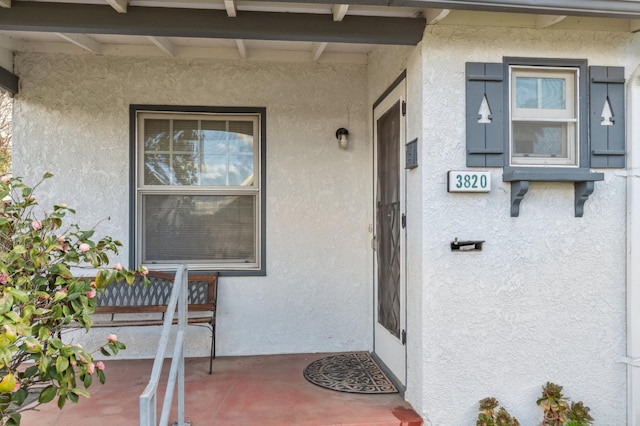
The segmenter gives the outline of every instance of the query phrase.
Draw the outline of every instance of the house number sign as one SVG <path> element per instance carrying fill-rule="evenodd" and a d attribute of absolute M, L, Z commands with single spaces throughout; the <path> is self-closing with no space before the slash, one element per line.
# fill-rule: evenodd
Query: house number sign
<path fill-rule="evenodd" d="M 484 171 L 448 171 L 448 192 L 490 192 L 491 188 L 491 173 Z"/>

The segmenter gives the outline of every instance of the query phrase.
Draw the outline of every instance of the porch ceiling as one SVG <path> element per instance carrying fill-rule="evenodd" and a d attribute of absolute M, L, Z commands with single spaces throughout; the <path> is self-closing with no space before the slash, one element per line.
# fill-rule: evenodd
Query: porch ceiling
<path fill-rule="evenodd" d="M 320 3 L 304 3 L 222 0 L 23 0 L 18 1 L 0 0 L 0 47 L 10 51 L 42 51 L 47 52 L 204 57 L 211 56 L 227 58 L 259 59 L 284 57 L 295 60 L 351 62 L 366 62 L 366 55 L 378 44 L 415 45 L 420 41 L 426 22 L 418 8 Z"/>

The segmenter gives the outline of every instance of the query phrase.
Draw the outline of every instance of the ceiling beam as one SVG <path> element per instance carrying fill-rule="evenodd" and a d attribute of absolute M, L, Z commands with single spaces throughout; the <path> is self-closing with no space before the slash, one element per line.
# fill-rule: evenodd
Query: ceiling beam
<path fill-rule="evenodd" d="M 562 21 L 567 18 L 567 16 L 547 15 L 536 15 L 536 28 L 540 29 L 549 27 L 558 23 Z"/>
<path fill-rule="evenodd" d="M 85 35 L 81 34 L 58 33 L 59 36 L 69 42 L 83 49 L 93 53 L 101 53 L 102 47 L 100 43 L 93 39 Z"/>
<path fill-rule="evenodd" d="M 349 4 L 336 4 L 332 6 L 333 20 L 333 21 L 338 22 L 343 20 L 347 13 L 349 8 Z"/>
<path fill-rule="evenodd" d="M 119 13 L 126 13 L 127 11 L 128 4 L 128 0 L 106 0 L 107 3 L 114 9 Z"/>
<path fill-rule="evenodd" d="M 451 10 L 449 9 L 427 9 L 424 13 L 426 19 L 427 25 L 433 25 L 438 23 L 444 19 L 448 16 Z"/>
<path fill-rule="evenodd" d="M 237 15 L 237 8 L 236 1 L 234 0 L 224 0 L 224 2 L 225 8 L 229 17 L 236 17 Z"/>
<path fill-rule="evenodd" d="M 10 8 L 11 6 L 11 0 L 0 0 L 0 7 L 6 8 Z"/>
<path fill-rule="evenodd" d="M 17 94 L 19 89 L 19 78 L 14 74 L 8 70 L 3 67 L 0 67 L 0 88 L 4 89 L 8 91 L 12 94 Z"/>
<path fill-rule="evenodd" d="M 146 36 L 156 47 L 169 56 L 175 56 L 175 47 L 168 38 L 164 37 L 150 36 Z"/>
<path fill-rule="evenodd" d="M 304 0 L 305 3 L 316 4 L 342 4 L 421 8 L 475 10 L 486 11 L 562 15 L 577 16 L 589 16 L 634 19 L 640 19 L 640 2 L 624 0 L 491 0 Z M 301 0 L 278 0 L 282 2 L 298 2 Z"/>
<path fill-rule="evenodd" d="M 365 16 L 350 16 L 348 22 L 334 22 L 319 14 L 256 12 L 244 12 L 236 18 L 229 18 L 225 10 L 206 10 L 142 7 L 129 6 L 127 14 L 114 14 L 110 6 L 102 5 L 15 1 L 13 7 L 0 13 L 0 30 L 93 34 L 115 34 L 152 36 L 271 40 L 415 45 L 421 41 L 425 25 L 424 18 L 412 18 Z"/>
<path fill-rule="evenodd" d="M 312 51 L 313 62 L 314 61 L 318 61 L 326 48 L 328 44 L 329 43 L 323 42 L 316 45 L 315 45 Z"/>
<path fill-rule="evenodd" d="M 237 46 L 240 56 L 242 59 L 246 59 L 247 57 L 247 49 L 244 40 L 240 39 L 236 39 L 236 42 Z"/>

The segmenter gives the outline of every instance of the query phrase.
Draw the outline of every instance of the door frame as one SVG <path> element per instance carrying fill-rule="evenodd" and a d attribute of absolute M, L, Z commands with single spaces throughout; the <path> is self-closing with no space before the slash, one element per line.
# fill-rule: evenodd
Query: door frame
<path fill-rule="evenodd" d="M 384 358 L 377 353 L 377 341 L 376 332 L 378 312 L 377 299 L 377 279 L 378 275 L 377 246 L 377 218 L 376 209 L 378 158 L 376 109 L 386 102 L 392 107 L 399 99 L 402 103 L 406 103 L 407 91 L 406 70 L 404 70 L 373 104 L 372 111 L 373 169 L 373 189 L 372 193 L 373 217 L 373 230 L 372 255 L 373 259 L 372 302 L 373 309 L 372 322 L 373 348 L 372 354 L 381 367 L 403 393 L 407 382 L 407 352 L 406 341 L 402 343 L 402 351 L 400 365 L 392 366 L 388 365 Z M 406 256 L 406 228 L 401 227 L 400 232 L 400 294 L 401 300 L 400 325 L 401 333 L 405 332 L 407 324 L 407 286 L 406 267 L 407 263 Z M 407 117 L 403 109 L 400 123 L 399 160 L 399 178 L 400 216 L 405 215 L 407 206 L 406 193 L 405 148 L 407 129 Z M 401 92 L 392 98 L 388 97 L 397 91 Z"/>

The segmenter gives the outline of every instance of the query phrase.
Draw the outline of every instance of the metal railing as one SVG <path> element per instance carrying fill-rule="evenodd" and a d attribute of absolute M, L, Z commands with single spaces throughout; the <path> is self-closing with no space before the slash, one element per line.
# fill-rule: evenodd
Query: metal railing
<path fill-rule="evenodd" d="M 187 313 L 188 272 L 186 266 L 180 265 L 176 272 L 174 284 L 167 308 L 159 343 L 159 347 L 154 362 L 150 380 L 144 391 L 139 397 L 140 415 L 140 426 L 167 426 L 172 404 L 176 380 L 178 385 L 178 421 L 173 425 L 184 426 L 189 425 L 184 420 L 185 385 L 184 370 L 184 336 L 187 323 Z M 158 386 L 163 364 L 169 341 L 172 326 L 177 305 L 178 327 L 170 370 L 159 423 L 157 423 L 157 396 Z"/>

